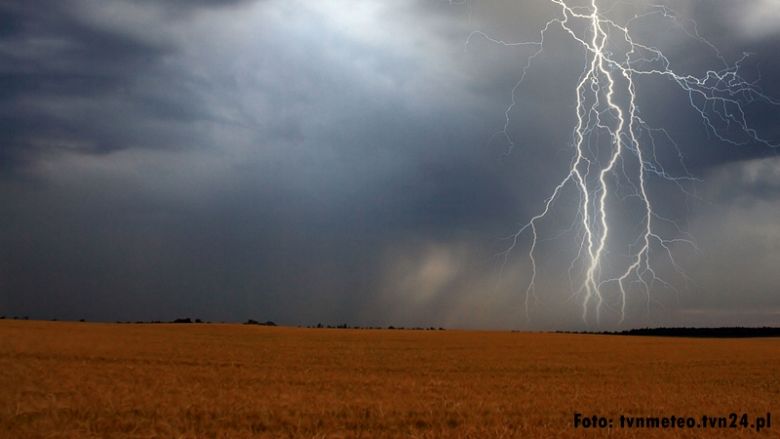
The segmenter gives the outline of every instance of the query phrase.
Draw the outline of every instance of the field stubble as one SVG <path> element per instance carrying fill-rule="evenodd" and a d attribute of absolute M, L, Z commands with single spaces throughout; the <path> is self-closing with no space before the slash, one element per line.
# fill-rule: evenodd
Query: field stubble
<path fill-rule="evenodd" d="M 761 415 L 772 411 L 780 424 L 780 339 L 726 340 L 496 332 L 310 329 L 208 324 L 196 325 L 149 325 L 6 321 L 0 323 L 0 438 L 52 437 L 85 438 L 205 437 L 210 438 L 289 437 L 315 438 L 338 437 L 477 437 L 702 437 L 702 430 L 575 430 L 572 425 L 574 412 L 618 418 L 621 414 L 639 416 L 699 415 L 724 416 L 731 412 Z M 706 437 L 777 437 L 780 425 L 767 432 L 708 430 Z"/>

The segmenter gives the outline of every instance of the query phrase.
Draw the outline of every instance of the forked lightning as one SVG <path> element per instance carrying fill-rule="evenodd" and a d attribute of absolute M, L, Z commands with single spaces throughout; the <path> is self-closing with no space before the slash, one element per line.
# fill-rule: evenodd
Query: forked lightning
<path fill-rule="evenodd" d="M 672 243 L 695 244 L 682 232 L 676 237 L 668 238 L 656 231 L 659 222 L 674 223 L 658 214 L 648 188 L 651 178 L 659 178 L 676 183 L 682 190 L 684 180 L 694 180 L 685 167 L 681 150 L 665 129 L 651 128 L 639 112 L 637 82 L 644 77 L 659 77 L 688 94 L 690 106 L 698 115 L 707 131 L 721 141 L 737 145 L 756 141 L 772 148 L 778 145 L 762 137 L 750 123 L 744 106 L 759 100 L 775 106 L 780 103 L 763 93 L 755 81 L 748 81 L 741 72 L 746 55 L 730 65 L 715 46 L 701 36 L 695 23 L 683 20 L 665 5 L 651 5 L 622 23 L 611 17 L 612 7 L 602 9 L 602 2 L 594 0 L 583 6 L 571 6 L 568 0 L 549 0 L 560 13 L 543 24 L 538 41 L 513 42 L 493 37 L 485 31 L 472 31 L 466 41 L 466 46 L 477 37 L 502 46 L 526 46 L 535 48 L 523 66 L 517 82 L 511 92 L 511 102 L 506 109 L 504 125 L 500 132 L 512 149 L 516 144 L 510 133 L 511 113 L 517 105 L 517 92 L 533 63 L 545 50 L 545 37 L 553 29 L 560 29 L 581 47 L 586 60 L 583 70 L 572 90 L 576 97 L 576 123 L 573 129 L 571 162 L 568 171 L 550 193 L 539 212 L 510 237 L 511 243 L 503 254 L 505 262 L 525 234 L 530 234 L 529 256 L 531 268 L 530 279 L 525 289 L 524 305 L 527 318 L 532 300 L 537 300 L 537 248 L 540 241 L 539 226 L 565 191 L 574 189 L 579 199 L 574 220 L 579 229 L 577 254 L 570 267 L 570 275 L 579 268 L 573 293 L 582 297 L 582 319 L 589 322 L 591 309 L 599 323 L 605 304 L 607 286 L 612 285 L 616 294 L 620 322 L 625 318 L 630 293 L 638 288 L 648 299 L 655 285 L 672 286 L 661 278 L 651 262 L 651 253 L 659 251 L 667 257 L 673 267 L 680 270 L 672 251 Z M 632 29 L 635 24 L 650 18 L 670 20 L 690 37 L 705 45 L 722 64 L 722 68 L 707 71 L 701 76 L 675 73 L 670 61 L 661 50 L 632 36 Z M 609 274 L 604 273 L 613 234 L 610 228 L 616 220 L 611 204 L 619 186 L 641 201 L 641 227 L 622 262 L 610 260 L 611 266 L 620 265 Z M 660 135 L 675 149 L 683 172 L 675 176 L 666 171 L 657 158 L 655 140 Z M 629 174 L 625 167 L 628 161 L 636 171 Z M 599 143 L 601 137 L 609 140 Z"/>

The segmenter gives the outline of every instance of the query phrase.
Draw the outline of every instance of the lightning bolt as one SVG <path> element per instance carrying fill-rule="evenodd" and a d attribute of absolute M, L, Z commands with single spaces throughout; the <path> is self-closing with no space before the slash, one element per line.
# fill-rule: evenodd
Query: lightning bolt
<path fill-rule="evenodd" d="M 695 22 L 683 20 L 665 5 L 651 5 L 621 25 L 610 17 L 611 8 L 602 9 L 598 0 L 590 0 L 587 6 L 574 7 L 566 0 L 549 0 L 560 12 L 541 27 L 538 40 L 515 42 L 496 38 L 483 31 L 472 31 L 465 42 L 465 49 L 477 37 L 502 46 L 535 48 L 522 67 L 520 76 L 511 91 L 511 102 L 506 108 L 503 128 L 492 137 L 503 136 L 512 151 L 516 144 L 510 133 L 511 115 L 517 104 L 517 93 L 535 59 L 544 52 L 546 35 L 554 28 L 562 30 L 584 51 L 586 62 L 574 89 L 576 97 L 576 119 L 571 144 L 573 152 L 568 170 L 543 203 L 541 210 L 509 237 L 510 243 L 503 253 L 504 267 L 523 236 L 530 235 L 529 258 L 532 272 L 523 297 L 527 320 L 532 301 L 537 302 L 537 251 L 540 241 L 539 226 L 548 216 L 565 191 L 575 190 L 579 200 L 572 226 L 578 229 L 577 253 L 568 270 L 572 286 L 575 270 L 581 266 L 578 285 L 572 287 L 572 295 L 582 297 L 582 320 L 589 322 L 591 308 L 598 324 L 607 301 L 606 289 L 612 285 L 617 293 L 619 321 L 624 322 L 629 297 L 635 284 L 650 303 L 651 290 L 657 285 L 675 289 L 670 283 L 661 278 L 651 262 L 651 253 L 660 252 L 680 274 L 684 273 L 674 257 L 672 246 L 681 243 L 696 247 L 694 241 L 672 220 L 657 213 L 647 185 L 653 176 L 673 183 L 690 196 L 683 183 L 699 181 L 686 169 L 682 150 L 665 129 L 653 128 L 642 118 L 638 105 L 637 80 L 647 76 L 665 79 L 687 94 L 691 109 L 697 113 L 706 131 L 722 142 L 738 145 L 757 142 L 773 148 L 779 146 L 762 137 L 749 122 L 745 109 L 746 104 L 761 101 L 775 106 L 780 103 L 763 93 L 755 81 L 747 81 L 739 72 L 749 53 L 730 65 L 715 46 L 701 36 Z M 676 73 L 671 67 L 672 63 L 658 48 L 635 40 L 631 33 L 633 24 L 651 17 L 659 17 L 673 22 L 690 37 L 707 46 L 723 66 L 717 70 L 709 70 L 700 76 Z M 608 259 L 615 215 L 609 202 L 623 186 L 629 192 L 628 197 L 639 199 L 641 207 L 640 229 L 619 268 L 607 274 Z M 656 156 L 656 140 L 660 136 L 675 148 L 683 175 L 673 175 L 665 170 Z M 669 224 L 679 232 L 680 237 L 668 238 L 656 231 L 659 223 Z M 626 169 L 626 162 L 634 163 L 636 170 L 631 176 Z M 609 141 L 599 147 L 599 140 L 604 134 Z M 735 131 L 742 133 L 740 140 Z"/>

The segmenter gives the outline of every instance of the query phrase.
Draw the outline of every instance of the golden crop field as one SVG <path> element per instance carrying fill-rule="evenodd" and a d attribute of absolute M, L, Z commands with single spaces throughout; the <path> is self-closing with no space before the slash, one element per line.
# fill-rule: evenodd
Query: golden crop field
<path fill-rule="evenodd" d="M 71 438 L 239 438 L 292 437 L 297 438 L 470 437 L 475 438 L 630 437 L 778 437 L 780 429 L 780 377 L 780 339 L 722 340 L 497 332 L 307 329 L 214 324 L 152 325 L 43 322 L 0 320 L 0 435 L 4 438 L 66 437 Z M 751 430 L 711 429 L 574 429 L 573 420 L 575 412 L 614 418 L 621 416 L 725 416 L 734 411 L 755 416 L 773 412 L 773 427 L 758 434 Z"/>

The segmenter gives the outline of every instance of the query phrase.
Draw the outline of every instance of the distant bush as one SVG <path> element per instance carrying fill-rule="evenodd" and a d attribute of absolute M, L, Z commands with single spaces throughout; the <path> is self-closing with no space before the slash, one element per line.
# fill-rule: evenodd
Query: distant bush
<path fill-rule="evenodd" d="M 252 319 L 248 319 L 244 324 L 246 325 L 250 325 L 271 326 L 277 326 L 277 324 L 276 323 L 272 321 L 260 322 L 257 321 Z"/>

